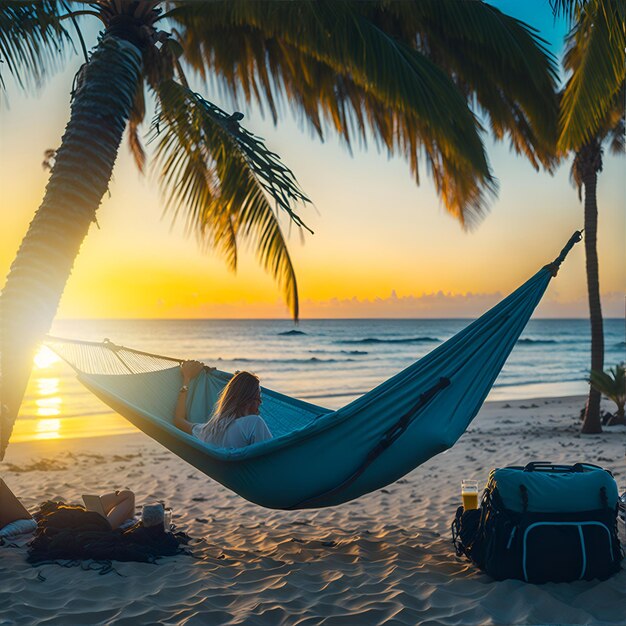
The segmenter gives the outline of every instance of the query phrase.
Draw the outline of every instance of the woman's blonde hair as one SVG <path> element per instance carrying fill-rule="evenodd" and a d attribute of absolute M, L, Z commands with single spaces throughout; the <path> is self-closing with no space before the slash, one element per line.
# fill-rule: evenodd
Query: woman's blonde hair
<path fill-rule="evenodd" d="M 260 383 L 258 376 L 246 371 L 241 371 L 234 375 L 222 391 L 219 396 L 212 414 L 208 422 L 208 436 L 211 441 L 219 443 L 228 426 L 240 417 L 246 415 L 251 404 L 259 399 Z"/>

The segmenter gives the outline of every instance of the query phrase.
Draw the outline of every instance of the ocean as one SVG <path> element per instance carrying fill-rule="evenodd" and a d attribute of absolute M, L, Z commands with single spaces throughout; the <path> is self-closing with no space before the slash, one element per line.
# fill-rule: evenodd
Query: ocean
<path fill-rule="evenodd" d="M 355 319 L 351 320 L 303 320 L 296 326 L 287 320 L 58 320 L 51 334 L 68 338 L 100 341 L 107 338 L 114 342 L 148 352 L 183 358 L 194 358 L 225 371 L 250 370 L 259 375 L 263 385 L 331 409 L 337 408 L 359 396 L 429 352 L 468 324 L 472 320 L 446 319 Z M 586 394 L 590 352 L 590 331 L 587 319 L 531 319 L 487 399 L 499 400 Z M 113 412 L 79 384 L 71 368 L 44 350 L 38 355 L 12 441 L 94 436 L 134 432 L 134 427 Z M 626 360 L 625 323 L 623 319 L 606 319 L 605 324 L 605 368 Z"/>

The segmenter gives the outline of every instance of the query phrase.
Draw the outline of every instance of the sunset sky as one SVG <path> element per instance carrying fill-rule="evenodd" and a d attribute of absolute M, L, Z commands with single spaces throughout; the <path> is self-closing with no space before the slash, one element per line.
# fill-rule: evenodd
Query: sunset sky
<path fill-rule="evenodd" d="M 474 317 L 555 257 L 574 230 L 583 227 L 583 208 L 569 180 L 569 160 L 553 175 L 534 171 L 525 160 L 510 153 L 506 142 L 495 145 L 487 139 L 488 154 L 501 188 L 488 216 L 476 230 L 467 234 L 443 209 L 424 170 L 421 187 L 416 186 L 405 162 L 378 153 L 373 145 L 364 151 L 355 146 L 353 157 L 332 136 L 324 145 L 300 127 L 286 111 L 276 128 L 256 111 L 243 108 L 245 128 L 261 136 L 295 173 L 302 188 L 315 203 L 299 212 L 315 233 L 301 240 L 294 228 L 288 238 L 300 289 L 302 317 Z M 252 253 L 241 254 L 238 274 L 232 275 L 217 256 L 200 252 L 195 240 L 184 236 L 182 223 L 171 228 L 171 217 L 164 213 L 154 176 L 140 176 L 123 141 L 110 190 L 98 213 L 99 228 L 93 224 L 67 286 L 58 316 L 68 318 L 288 317 L 288 313 L 275 282 L 259 268 Z M 2 102 L 0 121 L 0 276 L 5 277 L 30 220 L 41 201 L 48 175 L 40 165 L 45 149 L 58 147 L 69 113 L 69 91 L 81 57 L 75 56 L 64 72 L 57 74 L 38 94 L 22 95 L 8 77 L 7 102 Z M 624 205 L 624 161 L 606 154 L 598 185 L 600 280 L 605 316 L 621 317 L 624 312 L 626 211 Z M 584 317 L 587 313 L 583 244 L 577 245 L 538 310 L 539 316 Z M 492 3 L 538 27 L 557 53 L 561 52 L 564 24 L 554 24 L 547 0 L 519 3 L 513 1 Z M 231 108 L 210 90 L 199 85 L 197 90 L 220 106 Z M 95 44 L 96 28 L 90 28 L 90 46 Z"/>

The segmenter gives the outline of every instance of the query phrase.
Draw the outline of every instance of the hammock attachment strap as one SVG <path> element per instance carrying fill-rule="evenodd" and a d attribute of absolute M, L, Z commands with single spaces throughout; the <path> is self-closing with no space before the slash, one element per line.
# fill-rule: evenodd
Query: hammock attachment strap
<path fill-rule="evenodd" d="M 549 264 L 543 267 L 551 272 L 552 277 L 556 277 L 558 273 L 560 266 L 569 252 L 573 247 L 574 245 L 582 240 L 582 230 L 574 233 L 566 244 L 557 258 Z"/>

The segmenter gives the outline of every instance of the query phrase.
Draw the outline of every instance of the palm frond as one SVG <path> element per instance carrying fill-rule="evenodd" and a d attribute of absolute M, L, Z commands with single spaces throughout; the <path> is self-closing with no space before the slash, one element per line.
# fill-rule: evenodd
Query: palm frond
<path fill-rule="evenodd" d="M 157 92 L 160 108 L 153 125 L 152 140 L 158 140 L 154 160 L 161 170 L 160 181 L 169 209 L 177 216 L 185 210 L 187 231 L 196 231 L 202 242 L 220 252 L 231 269 L 237 269 L 237 242 L 244 241 L 253 246 L 261 263 L 278 280 L 294 319 L 298 319 L 299 309 L 296 276 L 278 220 L 277 210 L 283 209 L 298 226 L 306 227 L 293 208 L 295 203 L 308 202 L 290 170 L 281 163 L 277 155 L 269 151 L 261 140 L 240 126 L 241 113 L 230 115 L 184 86 L 172 81 L 164 81 Z M 274 201 L 277 211 L 273 209 L 270 198 Z"/>
<path fill-rule="evenodd" d="M 145 151 L 139 133 L 139 128 L 143 121 L 146 113 L 145 100 L 144 83 L 142 79 L 138 84 L 129 118 L 128 128 L 127 128 L 129 147 L 139 171 L 143 173 L 146 161 Z"/>
<path fill-rule="evenodd" d="M 588 0 L 550 0 L 550 5 L 552 8 L 555 17 L 563 16 L 567 20 L 571 21 L 575 20 L 577 15 L 578 15 L 585 4 Z"/>
<path fill-rule="evenodd" d="M 609 399 L 614 401 L 623 415 L 624 407 L 626 400 L 626 370 L 623 362 L 609 369 L 608 372 L 593 369 L 590 373 L 590 382 L 593 387 L 599 391 Z"/>
<path fill-rule="evenodd" d="M 468 100 L 477 104 L 481 112 L 488 118 L 494 138 L 498 140 L 508 137 L 515 153 L 524 154 L 536 169 L 541 165 L 551 169 L 555 159 L 554 148 L 557 132 L 558 105 L 555 90 L 558 79 L 558 63 L 547 47 L 547 42 L 530 26 L 505 14 L 486 3 L 461 0 L 421 0 L 413 2 L 364 3 L 372 8 L 369 18 L 386 31 L 422 52 L 448 73 Z"/>
<path fill-rule="evenodd" d="M 626 17 L 626 4 L 618 2 L 616 3 L 609 0 L 549 0 L 555 17 L 563 17 L 573 26 L 575 22 L 580 21 L 582 13 L 587 10 L 592 6 L 594 11 L 597 9 L 606 15 L 607 22 L 611 24 L 611 38 L 619 35 L 618 31 L 624 29 L 624 24 Z M 614 10 L 616 10 L 617 21 L 608 15 Z"/>
<path fill-rule="evenodd" d="M 574 157 L 570 170 L 570 181 L 577 191 L 579 201 L 582 201 L 582 192 L 584 184 L 584 165 L 581 153 L 577 152 Z"/>
<path fill-rule="evenodd" d="M 479 125 L 453 81 L 426 56 L 402 41 L 391 36 L 361 13 L 367 2 L 235 2 L 181 3 L 168 16 L 179 25 L 179 35 L 188 62 L 202 74 L 208 66 L 217 73 L 224 90 L 248 101 L 255 100 L 268 108 L 276 121 L 278 100 L 284 98 L 321 138 L 332 127 L 349 147 L 356 138 L 363 144 L 373 137 L 378 146 L 408 159 L 415 177 L 419 180 L 418 164 L 421 156 L 425 157 L 446 206 L 452 213 L 470 222 L 484 214 L 488 200 L 495 188 L 479 132 Z M 465 180 L 452 183 L 444 179 L 461 174 Z M 231 46 L 235 37 L 239 45 Z"/>
<path fill-rule="evenodd" d="M 619 156 L 623 156 L 626 150 L 625 137 L 626 130 L 625 125 L 625 117 L 626 113 L 624 105 L 626 101 L 626 81 L 624 81 L 615 96 L 614 101 L 609 110 L 603 127 L 601 131 L 602 135 L 607 138 L 610 151 L 614 154 Z"/>
<path fill-rule="evenodd" d="M 160 46 L 146 46 L 143 52 L 143 65 L 144 79 L 148 86 L 156 92 L 163 81 L 174 79 L 178 63 L 178 57 L 180 54 L 180 47 L 178 43 L 170 38 L 168 33 L 160 33 L 165 37 Z"/>
<path fill-rule="evenodd" d="M 49 71 L 58 69 L 65 57 L 65 47 L 72 42 L 71 36 L 60 21 L 59 4 L 53 0 L 46 0 L 27 2 L 19 2 L 3 0 L 0 3 L 0 62 L 13 77 L 21 88 L 39 87 Z M 4 90 L 6 86 L 3 76 L 0 72 L 0 85 Z"/>
<path fill-rule="evenodd" d="M 620 156 L 623 156 L 626 150 L 625 138 L 626 130 L 624 117 L 621 117 L 608 133 L 609 141 L 609 146 L 612 154 Z"/>
<path fill-rule="evenodd" d="M 560 121 L 559 149 L 564 152 L 578 148 L 601 131 L 626 77 L 626 65 L 624 53 L 626 42 L 626 33 L 624 25 L 625 4 L 620 0 L 596 0 L 585 3 L 578 13 L 578 20 L 568 36 L 564 67 L 572 73 L 563 93 Z"/>

